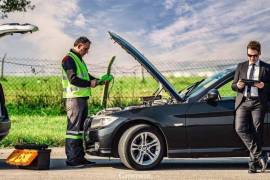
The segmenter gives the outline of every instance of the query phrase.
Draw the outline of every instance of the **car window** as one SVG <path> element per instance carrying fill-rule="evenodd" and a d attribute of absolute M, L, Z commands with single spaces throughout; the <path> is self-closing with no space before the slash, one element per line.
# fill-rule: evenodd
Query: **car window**
<path fill-rule="evenodd" d="M 203 81 L 195 88 L 194 88 L 189 97 L 193 97 L 196 96 L 212 85 L 214 84 L 225 76 L 232 72 L 232 69 L 225 69 L 225 70 L 217 72 L 217 73 L 212 76 L 209 77 Z"/>
<path fill-rule="evenodd" d="M 236 92 L 231 89 L 231 85 L 233 80 L 230 80 L 230 81 L 226 83 L 219 88 L 218 89 L 219 93 L 221 97 L 221 99 L 231 98 L 232 97 L 236 97 Z"/>

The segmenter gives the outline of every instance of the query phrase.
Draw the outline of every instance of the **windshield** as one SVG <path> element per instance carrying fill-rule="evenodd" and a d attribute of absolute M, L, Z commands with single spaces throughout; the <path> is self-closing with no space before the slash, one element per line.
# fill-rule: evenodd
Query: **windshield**
<path fill-rule="evenodd" d="M 182 99 L 184 99 L 189 96 L 194 89 L 201 83 L 205 80 L 203 79 L 200 80 L 192 84 L 186 88 L 183 89 L 179 91 L 179 94 Z"/>
<path fill-rule="evenodd" d="M 187 99 L 188 97 L 192 97 L 197 95 L 212 85 L 220 79 L 228 74 L 232 72 L 232 69 L 226 69 L 224 70 L 214 74 L 206 79 L 202 79 L 201 81 L 196 82 L 190 86 L 185 89 L 180 91 L 180 97 L 184 99 Z"/>

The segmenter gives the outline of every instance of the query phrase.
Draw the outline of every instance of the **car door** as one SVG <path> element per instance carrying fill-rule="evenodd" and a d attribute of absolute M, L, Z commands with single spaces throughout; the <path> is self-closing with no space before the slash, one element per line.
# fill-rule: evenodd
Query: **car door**
<path fill-rule="evenodd" d="M 236 133 L 234 127 L 234 117 L 235 119 L 234 110 L 234 99 L 228 99 L 224 100 L 218 101 L 212 103 L 206 102 L 200 102 L 194 103 L 188 111 L 186 115 L 186 123 L 188 139 L 188 144 L 191 149 L 209 149 L 209 151 L 218 151 L 219 148 L 233 148 L 244 147 L 244 146 L 240 139 Z"/>
<path fill-rule="evenodd" d="M 218 88 L 220 95 L 220 100 L 211 103 L 206 101 L 194 103 L 188 111 L 186 117 L 187 134 L 188 140 L 188 144 L 191 150 L 196 152 L 196 149 L 205 149 L 205 152 L 238 152 L 246 149 L 244 145 L 239 137 L 235 131 L 235 109 L 234 111 L 235 96 L 236 94 L 230 89 L 231 81 Z M 270 114 L 268 113 L 264 120 L 264 132 L 263 136 L 265 140 L 269 138 L 269 129 L 268 131 L 269 122 L 268 117 Z M 264 146 L 270 147 L 269 141 L 265 141 Z"/>
<path fill-rule="evenodd" d="M 241 140 L 235 131 L 234 124 L 235 126 L 235 111 L 234 106 L 236 93 L 231 90 L 231 85 L 232 81 L 230 80 L 218 89 L 220 95 L 220 99 L 216 101 L 212 102 L 208 102 L 204 101 L 194 103 L 191 107 L 187 112 L 186 117 L 186 122 L 188 142 L 189 148 L 193 151 L 201 151 L 203 148 L 205 152 L 215 152 L 238 151 L 245 148 L 245 147 Z"/>

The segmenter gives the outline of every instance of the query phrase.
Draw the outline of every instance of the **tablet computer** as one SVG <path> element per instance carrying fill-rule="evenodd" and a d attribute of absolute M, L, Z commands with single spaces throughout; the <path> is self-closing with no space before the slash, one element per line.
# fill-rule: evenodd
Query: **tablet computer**
<path fill-rule="evenodd" d="M 260 81 L 258 80 L 244 79 L 241 80 L 246 84 L 244 85 L 253 86 L 254 86 L 254 83 L 260 83 Z"/>

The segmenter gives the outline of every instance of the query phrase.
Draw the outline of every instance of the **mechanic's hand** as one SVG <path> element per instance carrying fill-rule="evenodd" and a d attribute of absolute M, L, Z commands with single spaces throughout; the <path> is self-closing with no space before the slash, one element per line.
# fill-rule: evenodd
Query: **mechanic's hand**
<path fill-rule="evenodd" d="M 90 83 L 90 87 L 96 87 L 98 83 L 97 80 L 91 80 Z"/>
<path fill-rule="evenodd" d="M 254 86 L 260 89 L 262 89 L 264 87 L 264 83 L 262 82 L 258 83 L 254 83 Z"/>
<path fill-rule="evenodd" d="M 241 89 L 245 87 L 245 83 L 240 79 L 237 83 L 238 90 L 239 89 Z"/>

